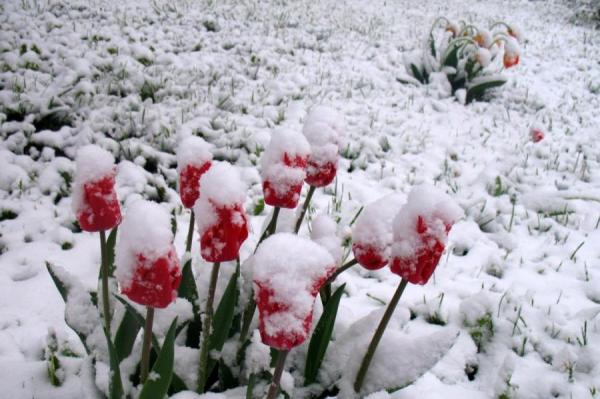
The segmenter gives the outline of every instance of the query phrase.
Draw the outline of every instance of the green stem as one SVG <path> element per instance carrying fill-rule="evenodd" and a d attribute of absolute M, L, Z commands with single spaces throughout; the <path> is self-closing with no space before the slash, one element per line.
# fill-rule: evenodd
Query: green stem
<path fill-rule="evenodd" d="M 105 231 L 101 229 L 100 234 L 101 258 L 102 289 L 102 297 L 103 313 L 105 325 L 105 329 L 110 337 L 110 332 L 111 316 L 110 312 L 109 291 L 108 279 L 109 277 L 109 270 L 106 238 Z"/>
<path fill-rule="evenodd" d="M 295 233 L 297 234 L 300 228 L 314 193 L 316 188 L 315 186 L 308 186 L 310 187 L 304 202 L 303 205 L 301 212 L 296 223 L 295 229 Z"/>
<path fill-rule="evenodd" d="M 342 273 L 357 264 L 359 262 L 355 259 L 351 259 L 353 260 L 349 261 L 345 264 L 340 267 L 330 276 L 326 282 L 326 284 L 330 284 Z"/>
<path fill-rule="evenodd" d="M 290 351 L 284 350 L 280 350 L 279 353 L 277 363 L 274 374 L 273 379 L 268 392 L 266 399 L 275 399 L 279 392 L 280 382 L 284 367 L 286 358 L 289 352 Z"/>
<path fill-rule="evenodd" d="M 191 252 L 192 243 L 194 227 L 194 213 L 193 208 L 191 211 L 188 231 L 186 243 L 186 252 Z"/>
<path fill-rule="evenodd" d="M 154 308 L 149 306 L 147 308 L 144 331 L 143 344 L 142 348 L 141 369 L 141 374 L 140 379 L 142 384 L 146 381 L 149 371 L 149 358 L 152 339 L 152 331 L 154 315 Z"/>
<path fill-rule="evenodd" d="M 355 392 L 359 393 L 362 387 L 365 377 L 378 345 L 403 292 L 409 280 L 402 279 L 383 316 L 374 334 L 363 359 L 355 380 L 354 387 Z"/>
<path fill-rule="evenodd" d="M 206 372 L 207 374 L 208 357 L 210 332 L 212 326 L 213 310 L 213 305 L 214 299 L 220 264 L 219 262 L 215 262 L 212 269 L 206 306 L 205 311 L 205 315 L 203 323 L 202 338 L 200 356 L 200 361 L 198 379 L 198 387 L 197 392 L 201 394 L 204 392 L 207 377 Z"/>

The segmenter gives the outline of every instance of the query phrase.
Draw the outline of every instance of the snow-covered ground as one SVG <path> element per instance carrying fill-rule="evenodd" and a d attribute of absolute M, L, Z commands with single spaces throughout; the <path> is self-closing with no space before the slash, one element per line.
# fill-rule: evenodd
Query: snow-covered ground
<path fill-rule="evenodd" d="M 75 232 L 70 196 L 76 148 L 94 142 L 116 155 L 118 194 L 124 205 L 140 197 L 168 202 L 178 215 L 177 250 L 182 255 L 189 212 L 182 210 L 177 190 L 175 153 L 179 136 L 200 135 L 215 146 L 214 157 L 237 164 L 248 187 L 247 212 L 252 215 L 262 194 L 257 164 L 274 128 L 279 126 L 300 130 L 309 107 L 325 102 L 346 117 L 348 139 L 335 185 L 317 191 L 313 217 L 325 211 L 340 219 L 340 236 L 349 236 L 348 225 L 361 206 L 395 191 L 404 197 L 415 184 L 432 183 L 449 193 L 464 209 L 466 217 L 453 228 L 448 248 L 432 280 L 425 287 L 409 285 L 397 309 L 398 323 L 383 344 L 445 331 L 461 331 L 456 343 L 434 368 L 410 386 L 391 395 L 395 398 L 592 398 L 600 395 L 600 212 L 600 34 L 592 25 L 574 23 L 571 1 L 396 1 L 392 0 L 300 1 L 58 1 L 8 0 L 0 4 L 0 389 L 4 398 L 81 398 L 92 388 L 81 385 L 89 366 L 76 357 L 61 357 L 67 378 L 59 389 L 49 384 L 43 355 L 49 328 L 76 353 L 82 353 L 81 343 L 64 322 L 64 304 L 46 271 L 45 261 L 60 265 L 95 290 L 100 254 L 97 235 Z M 501 19 L 522 26 L 526 37 L 520 64 L 506 72 L 509 82 L 489 101 L 462 106 L 454 99 L 440 98 L 435 88 L 404 85 L 395 79 L 403 72 L 402 53 L 420 48 L 434 19 L 440 15 L 486 25 Z M 346 286 L 334 335 L 340 342 L 352 323 L 376 309 L 383 310 L 399 281 L 387 268 L 372 273 L 356 267 L 338 277 Z M 198 244 L 194 243 L 194 266 L 203 297 L 210 267 L 200 260 Z M 242 259 L 253 251 L 268 208 L 252 218 L 254 233 L 244 246 Z M 528 134 L 533 125 L 545 131 L 545 140 L 533 144 Z M 221 293 L 233 268 L 225 267 L 218 286 Z M 157 320 L 166 330 L 171 316 L 158 312 Z M 293 361 L 302 362 L 302 347 Z"/>

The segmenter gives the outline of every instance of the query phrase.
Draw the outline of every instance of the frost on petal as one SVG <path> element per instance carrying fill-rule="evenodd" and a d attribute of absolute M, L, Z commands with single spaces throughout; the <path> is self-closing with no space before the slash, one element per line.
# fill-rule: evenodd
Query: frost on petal
<path fill-rule="evenodd" d="M 335 269 L 334 260 L 327 250 L 308 239 L 289 233 L 277 233 L 263 242 L 252 259 L 254 274 L 254 283 L 255 297 L 259 311 L 259 327 L 264 344 L 281 349 L 290 349 L 305 341 L 311 325 L 314 300 L 321 286 Z"/>

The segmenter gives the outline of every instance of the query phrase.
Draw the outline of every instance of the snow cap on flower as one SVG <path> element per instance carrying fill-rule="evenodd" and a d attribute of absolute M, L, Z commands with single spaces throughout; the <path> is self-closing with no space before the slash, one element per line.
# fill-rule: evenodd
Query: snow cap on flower
<path fill-rule="evenodd" d="M 279 129 L 274 132 L 270 142 L 261 159 L 261 174 L 265 201 L 268 205 L 286 208 L 293 208 L 297 205 L 304 180 L 306 176 L 306 170 L 307 160 L 310 153 L 310 145 L 303 135 L 292 130 Z"/>
<path fill-rule="evenodd" d="M 383 267 L 389 262 L 391 254 L 391 247 L 393 239 L 392 224 L 394 218 L 400 210 L 403 201 L 400 195 L 396 194 L 391 194 L 380 199 L 364 207 L 356 222 L 352 235 L 353 243 L 352 248 L 355 258 L 360 265 L 370 270 L 375 270 Z"/>
<path fill-rule="evenodd" d="M 114 164 L 114 157 L 107 151 L 95 145 L 87 145 L 78 150 L 76 158 L 76 170 L 73 185 L 72 207 L 82 230 L 92 232 L 111 229 L 121 222 L 121 210 L 114 186 L 115 182 L 116 168 Z"/>
<path fill-rule="evenodd" d="M 181 276 L 179 261 L 173 245 L 173 237 L 169 213 L 158 204 L 143 200 L 139 200 L 129 206 L 119 232 L 119 238 L 116 249 L 116 269 L 115 273 L 123 293 L 136 303 L 157 308 L 163 308 L 167 306 L 176 298 Z"/>
<path fill-rule="evenodd" d="M 490 32 L 488 30 L 482 29 L 478 29 L 477 33 L 476 34 L 473 39 L 475 40 L 480 47 L 489 48 L 492 46 L 493 42 L 492 36 Z"/>
<path fill-rule="evenodd" d="M 234 260 L 238 256 L 240 247 L 248 236 L 248 221 L 243 206 L 245 198 L 246 188 L 240 177 L 238 170 L 226 162 L 215 162 L 207 172 L 200 178 L 200 196 L 194 206 L 197 227 L 200 236 L 201 254 L 204 259 L 209 262 L 221 262 Z"/>
<path fill-rule="evenodd" d="M 413 188 L 408 197 L 407 202 L 394 219 L 393 228 L 392 262 L 390 266 L 391 271 L 414 284 L 426 284 L 438 263 L 445 246 L 447 235 L 452 226 L 463 214 L 462 210 L 448 195 L 429 185 L 422 185 Z"/>
<path fill-rule="evenodd" d="M 210 168 L 212 159 L 211 145 L 205 142 L 201 137 L 191 136 L 182 140 L 179 145 L 177 151 L 177 164 L 179 175 L 179 191 L 183 205 L 187 208 L 191 208 L 199 197 L 199 178 Z"/>
<path fill-rule="evenodd" d="M 509 68 L 519 63 L 520 55 L 520 48 L 518 42 L 513 37 L 508 37 L 505 41 L 504 53 L 503 62 L 505 68 Z"/>
<path fill-rule="evenodd" d="M 332 182 L 336 175 L 339 152 L 343 146 L 346 129 L 344 119 L 337 111 L 325 106 L 320 105 L 312 108 L 307 117 L 303 129 L 303 133 L 310 145 L 311 153 L 308 159 L 308 164 L 306 182 L 310 185 L 317 187 L 321 187 L 327 185 Z"/>
<path fill-rule="evenodd" d="M 490 63 L 492 58 L 492 54 L 491 53 L 488 49 L 483 47 L 479 47 L 477 50 L 476 55 L 476 60 L 483 68 L 487 67 Z"/>
<path fill-rule="evenodd" d="M 304 342 L 308 335 L 311 326 L 314 300 L 322 285 L 335 269 L 334 260 L 326 249 L 308 239 L 289 233 L 279 233 L 271 236 L 262 243 L 251 260 L 254 274 L 253 278 L 255 297 L 259 312 L 259 329 L 264 344 L 280 349 L 288 350 Z"/>

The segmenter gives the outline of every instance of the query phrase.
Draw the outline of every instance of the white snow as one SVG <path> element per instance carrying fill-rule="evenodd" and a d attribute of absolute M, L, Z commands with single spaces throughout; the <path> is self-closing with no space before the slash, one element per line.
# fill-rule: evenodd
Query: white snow
<path fill-rule="evenodd" d="M 346 125 L 343 116 L 333 109 L 327 106 L 321 105 L 317 105 L 310 110 L 306 118 L 302 131 L 307 140 L 310 145 L 311 151 L 310 158 L 318 163 L 337 162 L 338 152 L 342 150 L 345 143 L 346 129 Z"/>
<path fill-rule="evenodd" d="M 212 160 L 212 146 L 200 137 L 192 136 L 182 138 L 177 148 L 177 163 L 178 171 L 181 172 L 187 165 L 192 165 L 200 167 Z"/>
<path fill-rule="evenodd" d="M 161 205 L 148 201 L 138 200 L 127 207 L 124 219 L 119 229 L 118 240 L 115 257 L 117 266 L 115 274 L 122 288 L 131 286 L 134 273 L 139 264 L 137 256 L 142 255 L 147 261 L 143 265 L 151 266 L 153 261 L 167 255 L 172 248 L 173 236 L 168 212 Z"/>

